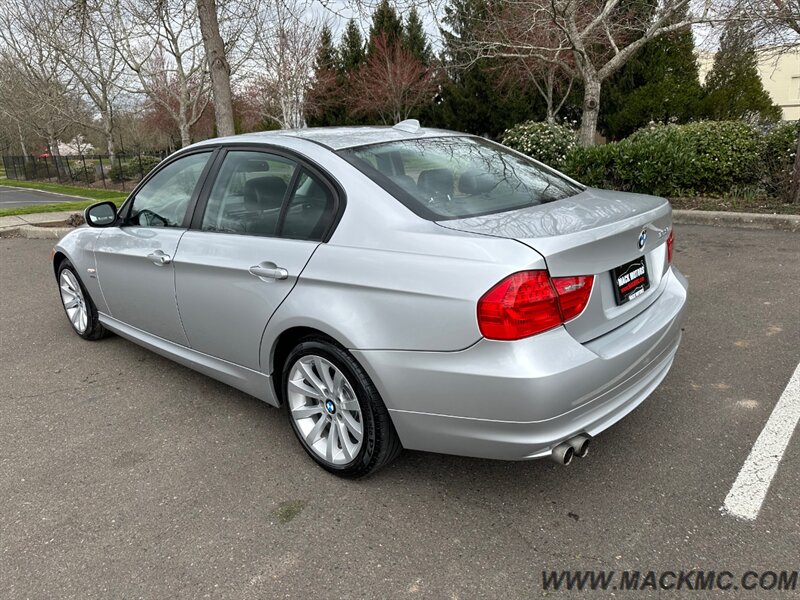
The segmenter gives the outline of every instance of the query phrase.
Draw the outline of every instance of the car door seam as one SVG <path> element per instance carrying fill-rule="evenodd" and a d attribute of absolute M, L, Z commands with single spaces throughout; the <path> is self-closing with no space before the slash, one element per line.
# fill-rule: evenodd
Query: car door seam
<path fill-rule="evenodd" d="M 91 254 L 95 270 L 97 285 L 103 300 L 105 306 L 111 316 L 111 308 L 105 296 L 101 281 L 102 277 L 98 266 L 96 253 L 97 251 L 97 246 L 101 237 L 106 233 L 102 229 L 94 239 L 94 243 L 92 247 Z"/>
<path fill-rule="evenodd" d="M 310 254 L 303 266 L 298 273 L 291 288 L 271 313 L 262 331 L 261 338 L 259 345 L 258 356 L 259 371 L 264 372 L 264 365 L 262 364 L 263 344 L 267 329 L 283 303 L 287 300 L 297 285 L 302 274 L 319 247 L 323 244 L 319 241 Z M 271 375 L 271 373 L 266 374 Z"/>
<path fill-rule="evenodd" d="M 186 340 L 186 347 L 192 348 L 188 335 L 184 325 L 177 296 L 176 259 L 179 251 L 181 240 L 189 229 L 184 229 L 183 232 L 178 239 L 175 249 L 173 258 L 169 265 L 172 267 L 173 283 L 173 295 L 180 325 Z"/>

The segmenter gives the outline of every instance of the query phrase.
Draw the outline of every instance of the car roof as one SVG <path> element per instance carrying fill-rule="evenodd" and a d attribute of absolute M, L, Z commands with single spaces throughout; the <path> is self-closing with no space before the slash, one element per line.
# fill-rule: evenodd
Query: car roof
<path fill-rule="evenodd" d="M 236 143 L 280 143 L 281 138 L 291 137 L 308 140 L 324 146 L 334 151 L 354 147 L 386 142 L 420 139 L 438 137 L 467 135 L 447 130 L 422 128 L 412 132 L 388 126 L 352 126 L 350 127 L 317 127 L 289 130 L 280 130 L 250 133 L 227 137 L 206 140 L 193 145 L 198 146 L 223 143 L 227 144 Z"/>

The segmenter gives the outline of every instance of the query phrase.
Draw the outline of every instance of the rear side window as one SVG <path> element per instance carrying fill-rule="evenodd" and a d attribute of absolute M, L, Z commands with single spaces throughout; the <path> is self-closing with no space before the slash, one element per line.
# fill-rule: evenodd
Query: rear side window
<path fill-rule="evenodd" d="M 286 208 L 281 230 L 281 236 L 292 239 L 321 241 L 331 224 L 334 217 L 335 207 L 334 197 L 329 187 L 304 169 L 300 173 L 293 193 Z"/>
<path fill-rule="evenodd" d="M 453 136 L 383 143 L 342 150 L 339 154 L 385 189 L 421 217 L 431 220 L 457 219 L 519 209 L 565 198 L 579 193 L 581 188 L 557 173 L 498 145 L 479 138 Z"/>

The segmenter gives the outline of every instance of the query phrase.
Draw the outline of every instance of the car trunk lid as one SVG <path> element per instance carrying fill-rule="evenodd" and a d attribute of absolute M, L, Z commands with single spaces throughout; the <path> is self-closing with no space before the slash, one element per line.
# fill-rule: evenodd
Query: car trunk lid
<path fill-rule="evenodd" d="M 663 279 L 667 269 L 666 241 L 672 226 L 671 207 L 665 199 L 649 196 L 588 188 L 578 195 L 569 198 L 518 210 L 456 220 L 438 221 L 440 226 L 460 231 L 513 239 L 532 248 L 542 255 L 552 277 L 595 275 L 595 282 L 589 302 L 582 314 L 564 325 L 581 342 L 589 341 L 623 324 L 639 314 L 657 299 L 663 288 Z M 614 288 L 615 278 L 614 269 L 638 259 L 645 261 L 650 288 L 625 303 L 619 305 Z M 645 243 L 640 249 L 640 236 Z"/>

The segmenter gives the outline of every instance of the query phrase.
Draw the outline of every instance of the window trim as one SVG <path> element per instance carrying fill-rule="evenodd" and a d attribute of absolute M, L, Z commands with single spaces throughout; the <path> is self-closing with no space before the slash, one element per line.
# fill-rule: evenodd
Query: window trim
<path fill-rule="evenodd" d="M 210 234 L 222 232 L 202 231 L 202 222 L 210 195 L 227 153 L 233 151 L 249 151 L 275 155 L 295 162 L 296 166 L 288 184 L 281 208 L 276 231 L 282 232 L 283 220 L 299 174 L 304 168 L 330 190 L 334 203 L 334 216 L 328 228 L 320 240 L 296 240 L 278 235 L 268 237 L 268 239 L 280 239 L 296 241 L 307 241 L 315 243 L 327 243 L 337 228 L 346 207 L 346 196 L 343 188 L 329 172 L 298 151 L 266 143 L 254 142 L 250 143 L 232 143 L 220 145 L 218 155 L 214 161 L 213 170 L 207 178 L 194 209 L 194 213 L 188 228 L 192 230 Z M 238 232 L 232 232 L 225 235 L 244 235 L 252 237 L 267 237 Z"/>
<path fill-rule="evenodd" d="M 130 217 L 130 213 L 136 197 L 143 187 L 147 184 L 166 167 L 183 158 L 196 154 L 205 153 L 209 154 L 209 158 L 205 165 L 191 196 L 182 222 L 179 227 L 168 227 L 172 229 L 188 229 L 194 215 L 200 196 L 206 185 L 219 151 L 219 146 L 209 145 L 183 151 L 179 151 L 165 159 L 143 179 L 137 185 L 131 192 L 118 211 L 117 221 L 113 226 L 122 227 L 134 226 L 127 222 Z M 137 227 L 146 227 L 141 224 Z"/>

